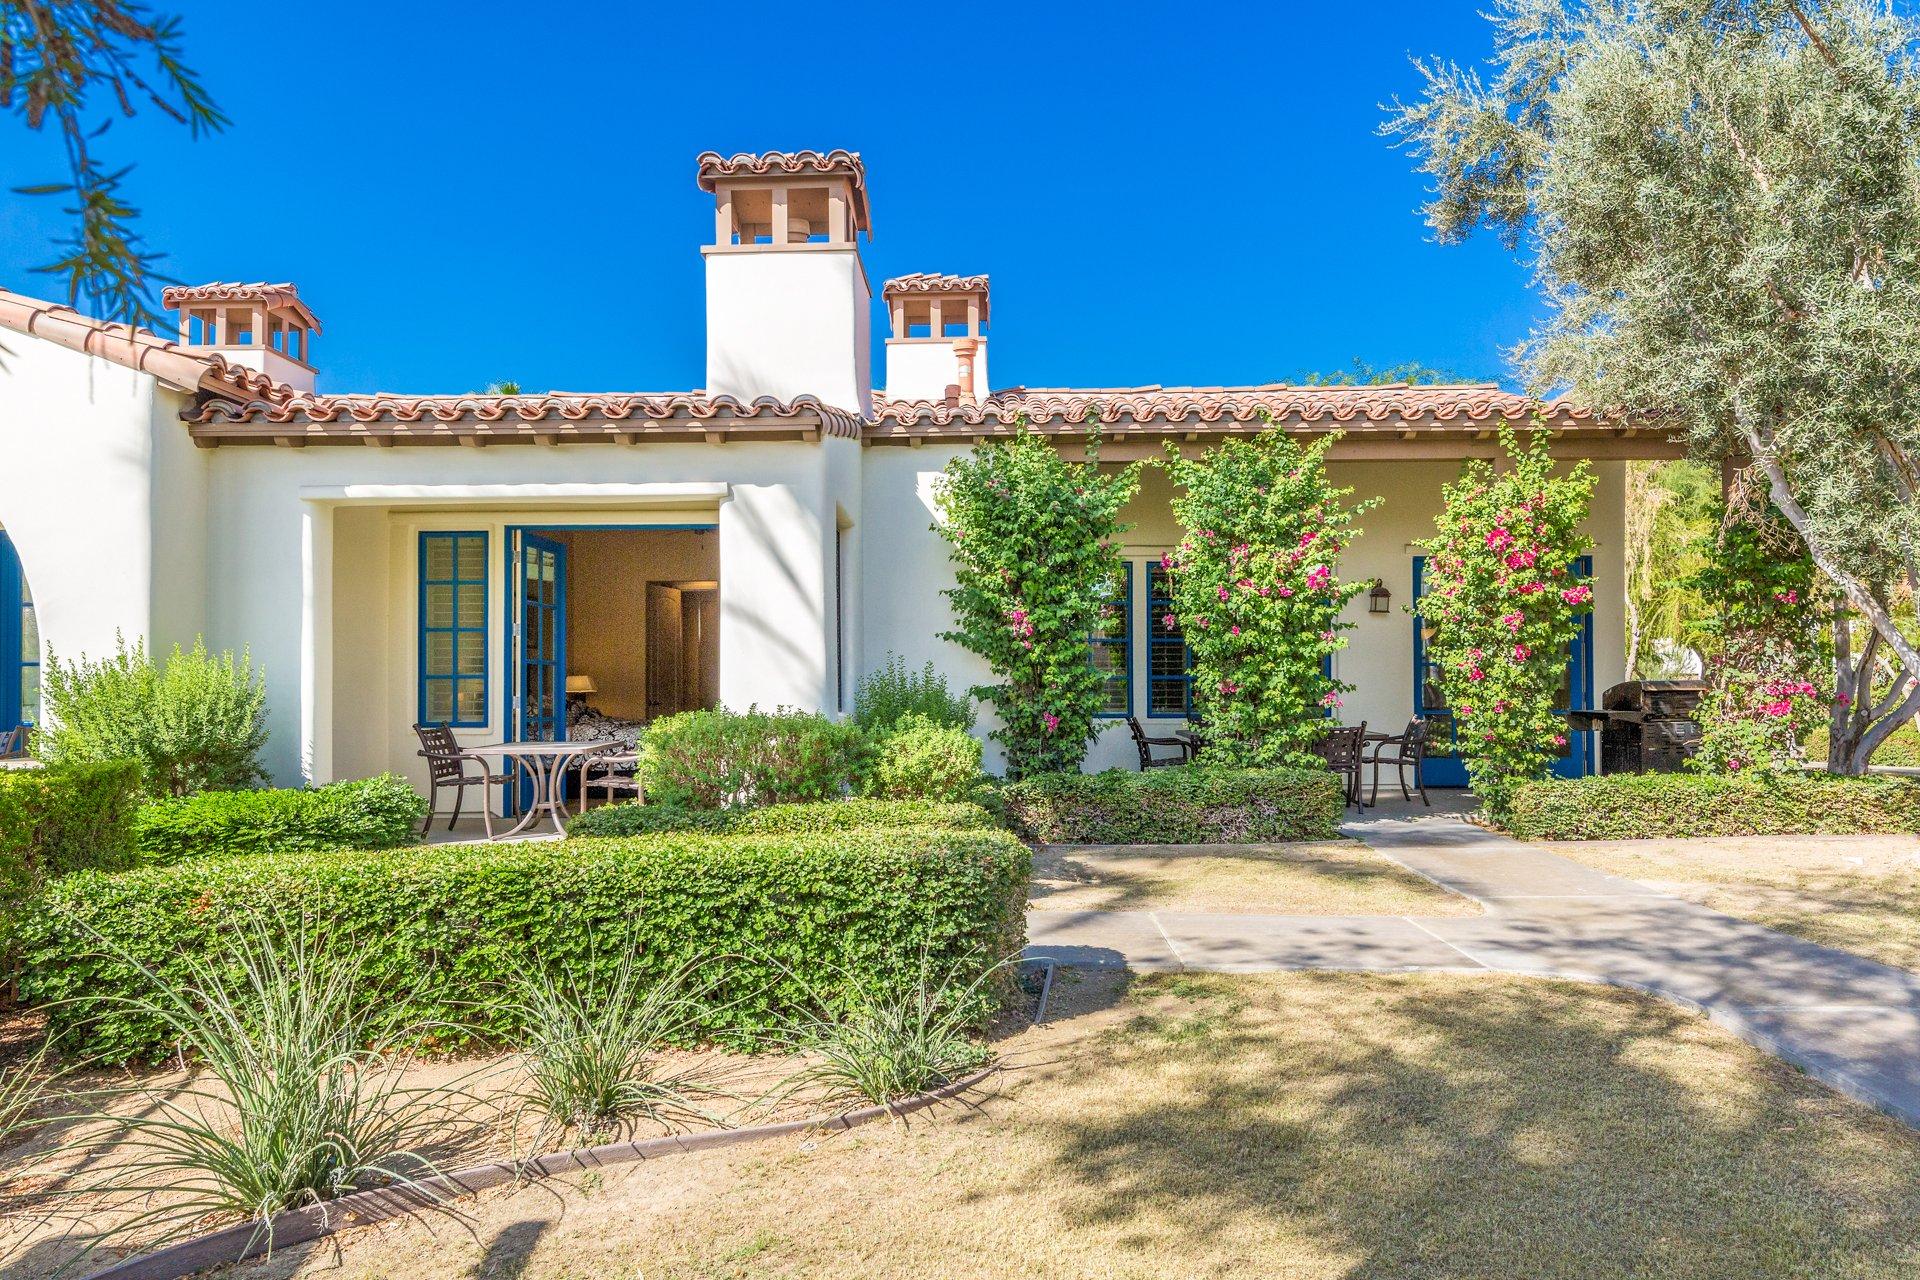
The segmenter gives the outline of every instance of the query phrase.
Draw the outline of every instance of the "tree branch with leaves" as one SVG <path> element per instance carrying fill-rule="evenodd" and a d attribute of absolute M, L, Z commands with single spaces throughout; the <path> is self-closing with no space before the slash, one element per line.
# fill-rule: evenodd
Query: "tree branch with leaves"
<path fill-rule="evenodd" d="M 1433 183 L 1426 216 L 1443 241 L 1459 241 L 1484 228 L 1529 251 L 1550 315 L 1521 351 L 1535 389 L 1564 388 L 1589 404 L 1651 416 L 1687 432 L 1699 457 L 1748 459 L 1818 567 L 1873 634 L 1892 671 L 1869 707 L 1885 709 L 1835 764 L 1859 772 L 1876 744 L 1920 709 L 1920 651 L 1895 622 L 1893 600 L 1915 589 L 1920 553 L 1920 171 L 1920 28 L 1908 14 L 1865 0 L 1818 4 L 1722 0 L 1498 0 L 1491 14 L 1497 42 L 1490 76 L 1446 62 L 1419 62 L 1426 93 L 1414 103 L 1394 102 L 1384 133 L 1409 149 Z"/>
<path fill-rule="evenodd" d="M 101 154 L 100 142 L 116 118 L 131 118 L 149 108 L 187 127 L 195 138 L 228 122 L 183 59 L 179 18 L 157 14 L 133 0 L 0 0 L 0 106 L 16 113 L 30 131 L 55 130 L 63 142 L 68 171 L 65 180 L 15 187 L 15 193 L 66 198 L 75 229 L 60 245 L 60 256 L 35 270 L 63 277 L 67 302 L 102 317 L 145 326 L 159 321 L 152 294 L 163 254 L 148 248 L 133 226 L 139 211 L 129 202 L 125 186 L 131 166 L 112 167 Z"/>

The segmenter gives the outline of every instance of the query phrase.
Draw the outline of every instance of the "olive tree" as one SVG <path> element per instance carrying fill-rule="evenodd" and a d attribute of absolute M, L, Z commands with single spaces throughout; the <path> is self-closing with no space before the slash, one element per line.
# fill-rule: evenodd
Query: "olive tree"
<path fill-rule="evenodd" d="M 1893 605 L 1920 577 L 1920 83 L 1914 19 L 1883 3 L 1747 0 L 1494 0 L 1495 55 L 1488 75 L 1445 61 L 1417 62 L 1426 90 L 1414 103 L 1394 102 L 1384 132 L 1408 147 L 1433 183 L 1425 214 L 1443 242 L 1488 228 L 1531 255 L 1549 315 L 1520 352 L 1535 389 L 1564 388 L 1585 402 L 1683 427 L 1700 456 L 1743 458 L 1849 608 L 1839 612 L 1830 768 L 1858 773 L 1880 741 L 1920 710 L 1920 649 L 1896 624 Z M 1864 644 L 1846 644 L 1849 609 L 1864 626 Z"/>

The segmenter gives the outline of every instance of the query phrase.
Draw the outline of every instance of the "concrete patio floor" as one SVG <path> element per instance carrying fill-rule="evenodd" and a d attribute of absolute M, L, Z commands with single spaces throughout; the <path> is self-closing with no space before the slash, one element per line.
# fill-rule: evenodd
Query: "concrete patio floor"
<path fill-rule="evenodd" d="M 1364 971 L 1491 971 L 1607 983 L 1655 993 L 1699 1013 L 1850 1096 L 1920 1128 L 1920 975 L 1808 942 L 1712 911 L 1476 826 L 1462 818 L 1463 798 L 1436 795 L 1436 810 L 1387 802 L 1346 823 L 1342 831 L 1418 874 L 1484 904 L 1484 916 L 1444 918 L 1209 915 L 1146 911 L 1029 913 L 1029 954 L 1069 965 L 1234 972 L 1297 969 Z"/>

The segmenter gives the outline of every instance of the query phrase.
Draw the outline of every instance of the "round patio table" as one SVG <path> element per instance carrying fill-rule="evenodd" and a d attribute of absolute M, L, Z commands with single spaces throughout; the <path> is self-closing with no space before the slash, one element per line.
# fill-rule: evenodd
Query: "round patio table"
<path fill-rule="evenodd" d="M 517 825 L 493 838 L 501 839 L 520 834 L 536 823 L 542 811 L 547 814 L 557 834 L 564 836 L 565 795 L 562 783 L 568 770 L 590 757 L 617 749 L 623 745 L 613 738 L 587 741 L 514 741 L 462 748 L 463 754 L 513 763 L 517 770 L 525 769 L 531 784 L 531 801 Z"/>

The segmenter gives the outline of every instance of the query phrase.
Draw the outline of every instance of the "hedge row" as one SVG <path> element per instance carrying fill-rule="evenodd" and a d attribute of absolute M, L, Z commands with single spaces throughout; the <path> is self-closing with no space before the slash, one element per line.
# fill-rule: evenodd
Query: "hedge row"
<path fill-rule="evenodd" d="M 1584 840 L 1768 835 L 1885 834 L 1920 831 L 1920 779 L 1880 775 L 1856 778 L 1809 772 L 1803 775 L 1765 776 L 1673 774 L 1611 775 L 1527 783 L 1515 790 L 1506 824 L 1508 830 L 1521 839 Z"/>
<path fill-rule="evenodd" d="M 0 952 L 5 950 L 19 908 L 50 879 L 87 868 L 114 870 L 131 865 L 133 850 L 130 822 L 137 803 L 141 780 L 139 765 L 129 760 L 55 767 L 0 770 Z"/>
<path fill-rule="evenodd" d="M 157 801 L 141 808 L 135 818 L 135 841 L 141 863 L 161 866 L 189 858 L 349 849 L 386 849 L 417 842 L 416 829 L 427 812 L 427 803 L 406 779 L 391 774 L 367 779 L 333 783 L 313 789 L 210 791 L 189 797 Z"/>
<path fill-rule="evenodd" d="M 1332 838 L 1344 811 L 1343 780 L 1329 771 L 1300 769 L 1232 770 L 1186 766 L 1134 772 L 1115 770 L 1094 774 L 1048 774 L 1000 787 L 997 795 L 1011 826 L 1028 837 L 1045 843 L 1152 844 L 1254 843 Z"/>
<path fill-rule="evenodd" d="M 838 801 L 715 810 L 660 804 L 623 803 L 596 808 L 571 819 L 566 826 L 570 837 L 620 837 L 685 831 L 752 834 L 802 834 L 876 828 L 923 827 L 954 829 L 984 828 L 994 825 L 991 815 L 975 804 L 906 800 L 847 799 Z"/>
<path fill-rule="evenodd" d="M 165 1055 L 164 1029 L 132 1008 L 112 1002 L 143 990 L 134 961 L 171 980 L 182 976 L 182 954 L 211 955 L 222 932 L 265 915 L 351 947 L 360 958 L 368 995 L 407 1023 L 434 1021 L 461 1026 L 446 1041 L 509 1039 L 514 1030 L 491 1002 L 507 979 L 535 965 L 551 966 L 582 984 L 602 978 L 631 946 L 647 975 L 661 976 L 690 961 L 727 957 L 727 975 L 701 1032 L 751 1034 L 772 1030 L 795 1007 L 858 980 L 900 981 L 916 973 L 923 953 L 937 966 L 974 966 L 968 976 L 1021 948 L 1030 852 L 1004 831 L 906 828 L 789 836 L 677 834 L 630 840 L 588 840 L 188 861 L 113 875 L 85 872 L 50 884 L 22 931 L 26 996 L 45 1005 L 65 1048 L 113 1063 Z"/>

